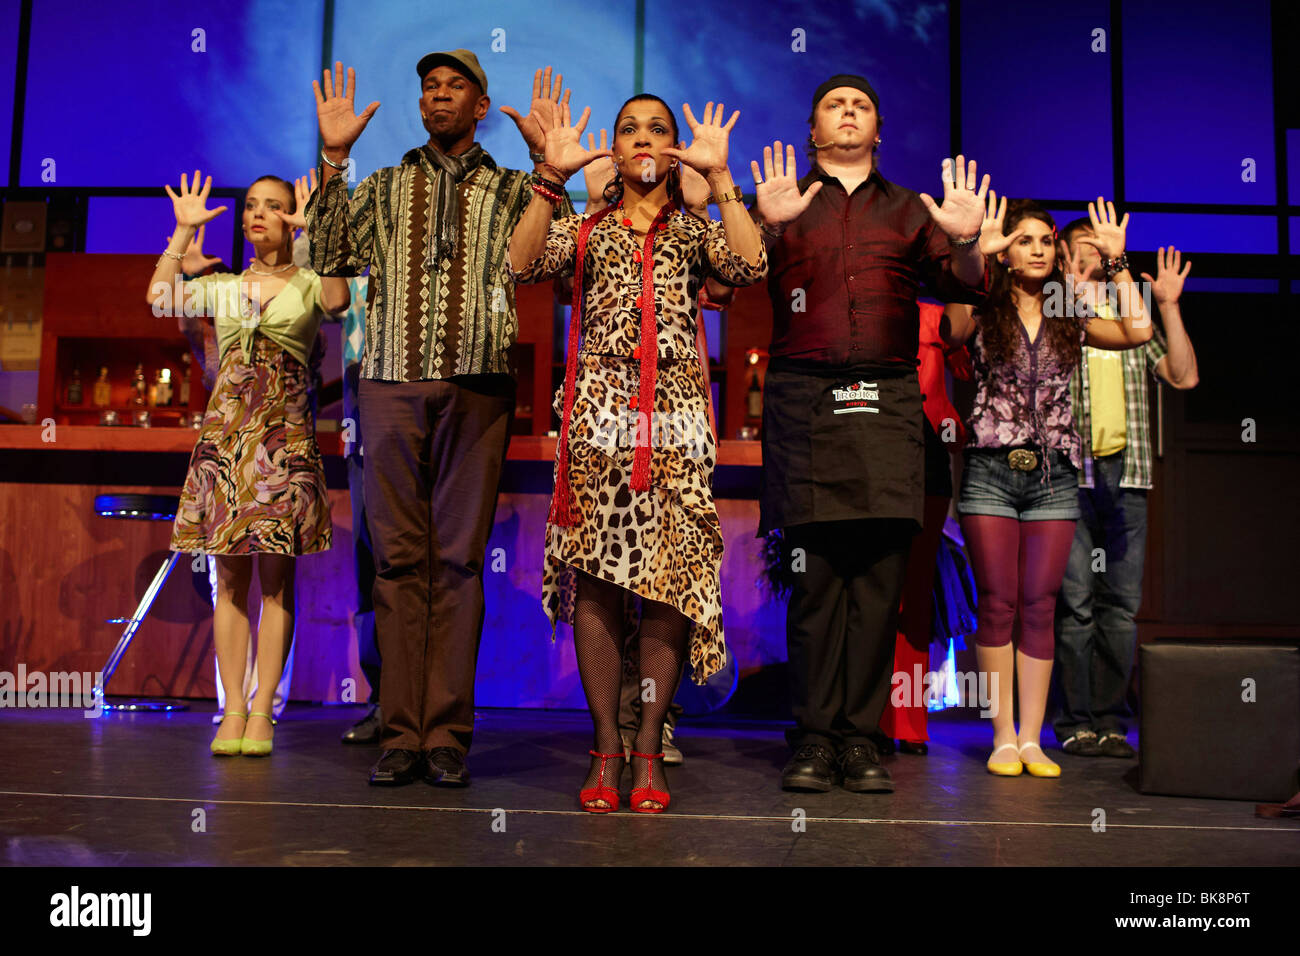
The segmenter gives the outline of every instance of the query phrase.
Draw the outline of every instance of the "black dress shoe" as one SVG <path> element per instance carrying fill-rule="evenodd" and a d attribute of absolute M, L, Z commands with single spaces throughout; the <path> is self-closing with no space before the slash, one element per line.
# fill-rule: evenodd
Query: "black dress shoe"
<path fill-rule="evenodd" d="M 1081 756 L 1096 756 L 1101 755 L 1102 751 L 1096 734 L 1089 730 L 1079 730 L 1061 743 L 1061 747 L 1064 753 Z"/>
<path fill-rule="evenodd" d="M 834 755 L 830 749 L 821 745 L 805 745 L 799 747 L 783 769 L 782 778 L 782 788 L 788 791 L 811 792 L 826 792 L 832 789 L 839 780 L 839 773 Z"/>
<path fill-rule="evenodd" d="M 424 778 L 430 785 L 449 787 L 463 787 L 469 784 L 470 776 L 464 755 L 453 747 L 439 747 L 429 751 L 424 761 Z"/>
<path fill-rule="evenodd" d="M 871 740 L 874 744 L 879 754 L 883 756 L 889 756 L 895 753 L 895 741 L 880 731 L 877 731 L 869 736 Z"/>
<path fill-rule="evenodd" d="M 404 749 L 390 749 L 385 751 L 371 770 L 368 783 L 378 786 L 399 786 L 409 784 L 419 779 L 423 773 L 421 755 L 416 751 Z"/>
<path fill-rule="evenodd" d="M 887 770 L 881 765 L 880 756 L 875 747 L 870 744 L 851 745 L 839 755 L 839 764 L 843 777 L 843 786 L 851 792 L 893 792 L 894 784 Z"/>
<path fill-rule="evenodd" d="M 1109 732 L 1099 736 L 1098 743 L 1099 753 L 1105 756 L 1130 759 L 1136 756 L 1136 751 L 1127 741 L 1124 735 L 1117 732 Z"/>
<path fill-rule="evenodd" d="M 898 750 L 900 754 L 915 755 L 924 755 L 928 754 L 928 744 L 923 741 L 918 741 L 900 740 L 898 744 Z"/>
<path fill-rule="evenodd" d="M 382 716 L 378 705 L 372 705 L 364 716 L 347 730 L 342 736 L 342 742 L 350 744 L 375 744 L 379 742 L 382 726 Z"/>

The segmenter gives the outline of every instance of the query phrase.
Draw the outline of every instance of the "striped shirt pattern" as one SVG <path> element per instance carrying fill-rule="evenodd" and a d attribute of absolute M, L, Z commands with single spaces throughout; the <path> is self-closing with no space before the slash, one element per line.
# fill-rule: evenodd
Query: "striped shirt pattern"
<path fill-rule="evenodd" d="M 362 181 L 349 200 L 343 178 L 335 175 L 314 193 L 306 211 L 313 268 L 322 275 L 357 276 L 369 269 L 368 306 L 360 377 L 372 380 L 406 382 L 482 374 L 509 374 L 508 352 L 519 334 L 514 289 L 506 270 L 510 235 L 532 196 L 530 172 L 500 168 L 485 152 L 481 165 L 457 184 L 459 215 L 455 255 L 428 267 L 433 236 L 438 177 L 445 174 L 430 162 L 422 147 L 407 151 L 399 166 L 380 169 Z M 574 213 L 568 198 L 554 210 L 557 217 Z"/>

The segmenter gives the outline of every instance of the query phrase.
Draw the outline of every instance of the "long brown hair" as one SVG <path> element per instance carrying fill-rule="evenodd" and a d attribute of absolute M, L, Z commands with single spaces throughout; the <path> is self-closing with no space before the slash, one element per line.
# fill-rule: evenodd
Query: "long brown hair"
<path fill-rule="evenodd" d="M 648 101 L 660 104 L 664 109 L 672 128 L 672 140 L 674 145 L 679 142 L 678 125 L 674 113 L 662 99 L 652 94 L 642 93 L 629 98 L 619 109 L 616 116 L 615 129 L 619 118 L 626 107 L 633 102 Z M 683 206 L 680 170 L 675 164 L 670 169 L 666 178 L 669 200 L 679 211 Z M 623 199 L 624 187 L 621 175 L 616 168 L 614 179 L 605 187 L 603 195 L 609 205 L 616 205 Z"/>
<path fill-rule="evenodd" d="M 987 303 L 980 309 L 979 326 L 984 351 L 991 365 L 998 366 L 1009 364 L 1022 344 L 1021 325 L 1013 294 L 1014 281 L 1011 272 L 995 257 L 990 263 L 991 281 Z M 1083 319 L 1076 310 L 1062 309 L 1062 314 L 1049 316 L 1045 308 L 1040 335 L 1047 334 L 1046 344 L 1063 369 L 1071 369 L 1080 359 L 1080 342 L 1079 333 Z M 1031 200 L 1018 199 L 1009 201 L 1003 228 L 1004 236 L 1014 232 L 1017 224 L 1026 219 L 1039 219 L 1056 233 L 1056 226 L 1050 214 L 1042 207 Z M 1065 296 L 1066 287 L 1058 250 L 1051 272 L 1045 281 L 1043 289 L 1050 294 L 1055 287 Z"/>

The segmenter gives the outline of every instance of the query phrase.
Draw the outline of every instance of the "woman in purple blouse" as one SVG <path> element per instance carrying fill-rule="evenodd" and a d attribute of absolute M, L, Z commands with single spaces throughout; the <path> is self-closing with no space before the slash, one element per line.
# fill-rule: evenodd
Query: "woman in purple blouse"
<path fill-rule="evenodd" d="M 996 775 L 1060 776 L 1060 767 L 1045 756 L 1039 742 L 1053 663 L 1053 615 L 1079 515 L 1076 472 L 1080 466 L 1080 444 L 1071 411 L 1069 381 L 1084 342 L 1098 348 L 1127 349 L 1147 341 L 1153 332 L 1124 255 L 1127 214 L 1119 221 L 1113 206 L 1100 198 L 1088 207 L 1095 239 L 1079 239 L 1097 247 L 1118 302 L 1119 321 L 1101 318 L 1079 301 L 1063 273 L 1054 222 L 1046 211 L 1031 201 L 1000 202 L 991 191 L 979 244 L 993 272 L 988 301 L 975 312 L 971 306 L 947 305 L 941 331 L 950 347 L 969 342 L 978 390 L 971 417 L 958 510 L 978 585 L 977 656 L 981 672 L 990 673 L 994 746 L 986 767 Z M 1015 727 L 1012 703 L 1012 675 L 1018 675 L 1020 728 Z M 1020 611 L 1019 646 L 1012 643 L 1017 607 Z"/>

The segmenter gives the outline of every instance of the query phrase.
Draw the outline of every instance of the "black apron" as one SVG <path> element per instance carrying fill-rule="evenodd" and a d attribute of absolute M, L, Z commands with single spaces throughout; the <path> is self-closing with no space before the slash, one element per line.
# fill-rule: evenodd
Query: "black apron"
<path fill-rule="evenodd" d="M 869 366 L 842 368 L 806 365 L 773 358 L 764 383 L 759 537 L 773 529 L 809 523 L 874 518 L 911 519 L 919 527 L 923 521 L 925 460 L 922 403 L 916 369 Z"/>

